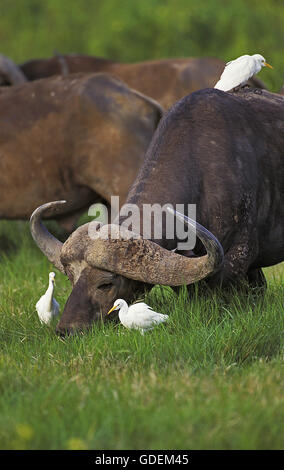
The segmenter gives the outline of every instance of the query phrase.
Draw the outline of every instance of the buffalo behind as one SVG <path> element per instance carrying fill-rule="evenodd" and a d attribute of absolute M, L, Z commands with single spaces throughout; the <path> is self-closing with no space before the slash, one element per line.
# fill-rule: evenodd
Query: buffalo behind
<path fill-rule="evenodd" d="M 0 88 L 1 119 L 0 138 L 0 183 L 1 187 L 0 218 L 27 219 L 35 208 L 49 200 L 64 199 L 68 201 L 61 213 L 66 227 L 72 228 L 78 213 L 98 201 L 109 202 L 112 194 L 117 194 L 124 201 L 137 172 L 163 111 L 157 102 L 129 88 L 122 82 L 107 74 L 97 74 L 79 75 L 74 74 L 67 77 L 53 77 L 17 86 Z"/>

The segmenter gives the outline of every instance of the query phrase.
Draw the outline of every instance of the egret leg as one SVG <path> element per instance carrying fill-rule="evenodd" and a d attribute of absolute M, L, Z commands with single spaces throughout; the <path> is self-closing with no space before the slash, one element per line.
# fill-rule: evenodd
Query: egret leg
<path fill-rule="evenodd" d="M 246 84 L 242 86 L 238 86 L 232 89 L 234 90 L 231 91 L 235 92 L 239 92 L 241 90 L 246 90 L 248 88 L 252 88 L 247 84 Z"/>
<path fill-rule="evenodd" d="M 258 88 L 257 88 L 253 90 L 254 95 L 255 94 L 262 95 L 262 90 Z"/>

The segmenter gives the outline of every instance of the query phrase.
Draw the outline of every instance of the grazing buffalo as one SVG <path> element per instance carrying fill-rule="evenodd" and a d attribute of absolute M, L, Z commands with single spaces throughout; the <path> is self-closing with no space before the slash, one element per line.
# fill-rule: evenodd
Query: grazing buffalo
<path fill-rule="evenodd" d="M 160 102 L 163 107 L 168 108 L 177 101 L 189 93 L 197 90 L 214 86 L 218 80 L 225 65 L 223 61 L 213 58 L 192 58 L 170 59 L 140 62 L 138 63 L 123 63 L 95 57 L 83 55 L 58 55 L 48 59 L 31 60 L 16 67 L 26 76 L 29 81 L 54 75 L 65 75 L 80 72 L 84 73 L 97 72 L 107 72 L 117 77 L 123 81 L 129 86 L 151 97 Z M 266 88 L 258 78 L 254 77 L 249 82 L 250 86 L 261 88 Z"/>
<path fill-rule="evenodd" d="M 49 200 L 58 199 L 67 199 L 68 203 L 61 211 L 61 222 L 71 229 L 77 213 L 97 201 L 109 202 L 111 194 L 118 194 L 123 202 L 137 173 L 151 139 L 163 112 L 161 106 L 153 100 L 129 88 L 122 82 L 107 74 L 94 74 L 82 75 L 78 74 L 65 77 L 53 77 L 8 88 L 4 87 L 0 89 L 0 111 L 1 115 L 0 138 L 0 183 L 1 189 L 0 218 L 15 219 L 26 219 L 37 206 Z"/>
<path fill-rule="evenodd" d="M 55 210 L 62 206 L 60 202 L 47 204 L 37 209 L 31 217 L 31 232 L 38 246 L 54 265 L 69 277 L 73 287 L 58 326 L 58 331 L 62 332 L 89 326 L 94 321 L 104 316 L 117 297 L 132 300 L 135 290 L 156 284 L 175 286 L 192 283 L 211 274 L 208 282 L 212 285 L 237 285 L 245 279 L 252 285 L 264 286 L 265 280 L 260 268 L 284 261 L 284 97 L 264 91 L 260 95 L 250 91 L 230 93 L 212 89 L 205 89 L 187 96 L 174 105 L 162 119 L 148 149 L 146 156 L 127 198 L 127 203 L 137 205 L 141 213 L 144 204 L 186 204 L 196 204 L 197 221 L 213 233 L 221 243 L 224 250 L 224 262 L 221 268 L 222 251 L 214 236 L 198 226 L 197 235 L 203 244 L 197 242 L 193 257 L 188 257 L 172 251 L 178 239 L 169 240 L 164 231 L 160 240 L 129 239 L 120 220 L 114 227 L 120 239 L 107 239 L 106 234 L 111 226 L 105 225 L 98 229 L 95 236 L 89 237 L 90 224 L 79 227 L 63 245 L 44 229 L 40 219 L 47 209 Z"/>

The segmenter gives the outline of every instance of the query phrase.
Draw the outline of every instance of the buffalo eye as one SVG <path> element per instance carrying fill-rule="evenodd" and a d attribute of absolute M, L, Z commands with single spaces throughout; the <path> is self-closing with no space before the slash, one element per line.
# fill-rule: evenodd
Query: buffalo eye
<path fill-rule="evenodd" d="M 105 284 L 100 284 L 102 285 L 98 286 L 98 289 L 102 291 L 106 291 L 111 289 L 113 285 L 112 283 L 103 283 Z"/>
<path fill-rule="evenodd" d="M 71 267 L 64 266 L 64 269 L 67 276 L 72 283 L 74 275 L 71 269 L 69 268 Z"/>

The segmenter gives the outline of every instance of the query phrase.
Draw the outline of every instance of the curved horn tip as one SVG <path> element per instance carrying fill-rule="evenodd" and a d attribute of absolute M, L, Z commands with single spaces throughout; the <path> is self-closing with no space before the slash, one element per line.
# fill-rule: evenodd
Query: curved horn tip
<path fill-rule="evenodd" d="M 34 211 L 30 218 L 30 228 L 31 234 L 35 242 L 39 248 L 43 253 L 55 267 L 65 274 L 64 268 L 60 260 L 60 254 L 63 243 L 57 240 L 54 236 L 48 232 L 47 228 L 43 225 L 41 219 L 46 210 L 51 209 L 51 216 L 55 215 L 57 207 L 67 201 L 64 200 L 46 203 L 40 206 Z"/>
<path fill-rule="evenodd" d="M 57 200 L 59 201 L 54 201 L 43 204 L 39 206 L 35 209 L 31 215 L 30 220 L 31 222 L 33 218 L 38 212 L 42 212 L 55 205 L 65 204 L 68 201 L 64 200 Z"/>
<path fill-rule="evenodd" d="M 2 54 L 0 54 L 0 67 L 1 71 L 10 83 L 10 84 L 15 85 L 20 85 L 25 83 L 29 80 L 27 78 L 19 66 L 15 64 L 13 60 L 7 57 Z"/>
<path fill-rule="evenodd" d="M 168 212 L 175 216 L 178 219 L 183 222 L 186 222 L 188 226 L 196 231 L 196 235 L 202 242 L 205 247 L 207 252 L 215 267 L 212 273 L 215 272 L 221 268 L 224 262 L 224 251 L 222 246 L 217 238 L 208 230 L 200 224 L 194 220 L 185 215 L 180 213 L 171 207 L 167 207 Z"/>
<path fill-rule="evenodd" d="M 169 213 L 173 215 L 175 215 L 175 211 L 176 212 L 171 206 L 167 206 L 166 208 Z"/>
<path fill-rule="evenodd" d="M 177 211 L 170 206 L 167 206 L 166 208 L 169 213 L 174 216 L 178 219 L 183 222 L 187 221 L 187 224 L 191 226 L 191 228 L 195 229 L 197 224 L 196 221 L 185 215 Z"/>

